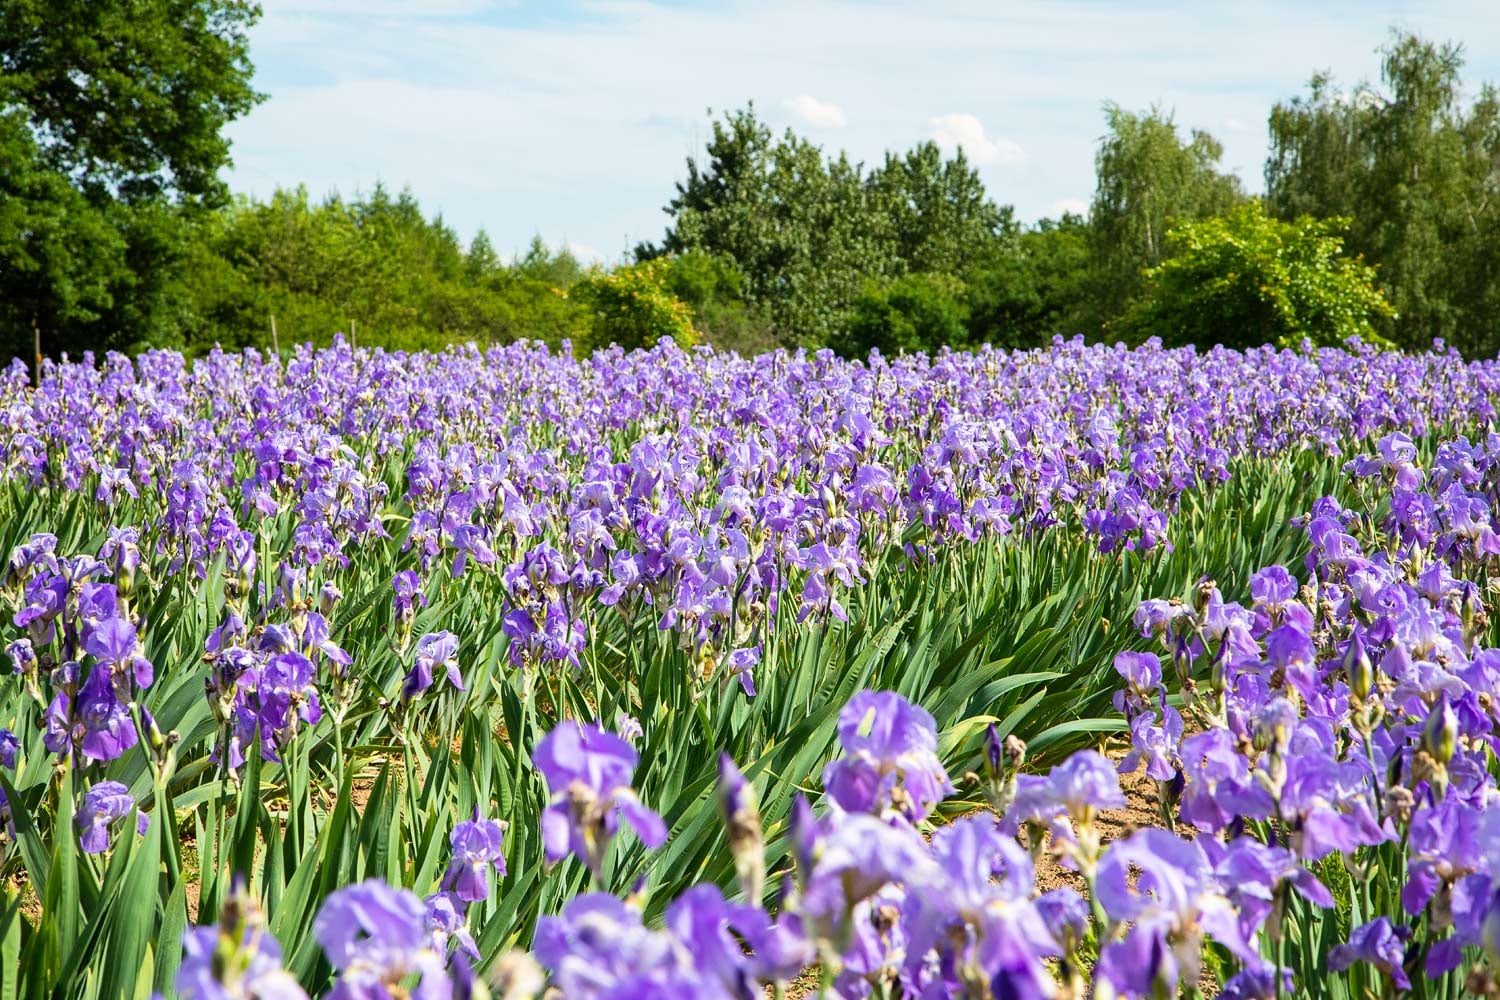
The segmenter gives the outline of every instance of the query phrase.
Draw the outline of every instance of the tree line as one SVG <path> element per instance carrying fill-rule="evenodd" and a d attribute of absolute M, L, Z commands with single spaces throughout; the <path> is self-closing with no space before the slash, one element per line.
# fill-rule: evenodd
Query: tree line
<path fill-rule="evenodd" d="M 191 351 L 329 339 L 356 330 L 358 341 L 408 349 L 533 338 L 580 348 L 647 345 L 664 336 L 751 351 L 781 345 L 887 352 L 980 344 L 1032 347 L 1060 334 L 1134 343 L 1155 336 L 1170 344 L 1336 343 L 1349 336 L 1420 350 L 1439 338 L 1473 356 L 1500 352 L 1500 97 L 1490 83 L 1465 91 L 1461 49 L 1398 33 L 1381 49 L 1378 80 L 1343 88 L 1323 73 L 1271 111 L 1264 195 L 1252 198 L 1221 164 L 1222 148 L 1208 132 L 1181 129 L 1168 109 L 1105 106 L 1090 209 L 1026 225 L 989 192 L 961 150 L 948 156 L 930 141 L 867 166 L 788 130 L 777 135 L 750 106 L 716 116 L 703 155 L 691 158 L 666 207 L 666 231 L 611 267 L 588 266 L 541 243 L 503 259 L 483 230 L 466 243 L 441 217 L 427 217 L 410 190 L 314 200 L 302 187 L 261 199 L 231 197 L 219 175 L 230 153 L 222 128 L 256 104 L 246 33 L 259 9 L 241 0 L 15 0 L 0 6 L 0 289 L 0 355 L 172 346 Z"/>

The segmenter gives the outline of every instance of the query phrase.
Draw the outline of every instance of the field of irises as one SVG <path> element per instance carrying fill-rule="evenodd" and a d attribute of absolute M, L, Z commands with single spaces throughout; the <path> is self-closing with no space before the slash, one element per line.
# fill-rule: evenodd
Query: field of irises
<path fill-rule="evenodd" d="M 0 783 L 4 813 L 0 997 L 749 997 L 826 993 L 838 997 L 1499 996 L 1500 894 L 1499 746 L 1500 639 L 1488 608 L 1500 590 L 1500 363 L 1368 349 L 1230 352 L 1057 343 L 1048 348 L 845 361 L 827 353 L 601 352 L 584 361 L 531 344 L 410 356 L 336 346 L 293 356 L 152 354 L 44 365 L 39 389 L 18 362 L 0 380 L 0 630 L 13 672 L 0 690 Z M 1121 831 L 1122 779 L 1157 815 Z"/>

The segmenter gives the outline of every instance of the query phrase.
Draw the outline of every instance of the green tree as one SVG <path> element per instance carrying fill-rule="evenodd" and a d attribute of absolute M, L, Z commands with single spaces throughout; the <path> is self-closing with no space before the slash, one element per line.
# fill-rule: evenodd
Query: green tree
<path fill-rule="evenodd" d="M 1032 347 L 1044 344 L 1055 334 L 1081 333 L 1087 316 L 1092 315 L 1089 303 L 1091 254 L 1089 222 L 1077 214 L 1065 214 L 1056 220 L 1044 219 L 1035 226 L 1001 240 L 974 261 L 966 274 L 969 341 L 1008 347 Z"/>
<path fill-rule="evenodd" d="M 581 274 L 576 260 L 564 251 L 554 254 L 538 241 L 512 268 L 502 265 L 484 233 L 477 234 L 467 251 L 440 217 L 428 220 L 410 191 L 394 195 L 379 186 L 369 195 L 346 202 L 335 195 L 315 204 L 304 189 L 278 191 L 266 202 L 244 199 L 199 225 L 193 251 L 188 349 L 201 352 L 216 343 L 232 348 L 268 342 L 270 316 L 275 315 L 283 344 L 304 341 L 325 343 L 355 320 L 360 344 L 412 349 L 473 340 L 482 345 L 532 338 L 558 344 L 586 329 L 585 309 L 567 298 L 567 289 Z"/>
<path fill-rule="evenodd" d="M 501 262 L 486 231 L 482 227 L 476 233 L 470 243 L 464 259 L 465 276 L 472 281 L 482 281 L 500 272 L 502 267 Z"/>
<path fill-rule="evenodd" d="M 1122 313 L 1142 288 L 1143 271 L 1163 261 L 1166 232 L 1173 221 L 1194 221 L 1223 213 L 1243 199 L 1238 179 L 1218 167 L 1223 147 L 1206 132 L 1194 130 L 1184 142 L 1171 115 L 1157 108 L 1138 115 L 1109 102 L 1105 107 L 1107 130 L 1096 156 L 1096 192 L 1090 209 L 1093 298 L 1097 320 L 1104 324 Z"/>
<path fill-rule="evenodd" d="M 926 141 L 903 155 L 887 153 L 883 166 L 870 175 L 868 183 L 873 200 L 872 209 L 885 217 L 884 228 L 890 232 L 901 271 L 963 275 L 973 258 L 984 254 L 1018 229 L 1010 206 L 998 207 L 989 197 L 976 170 L 970 166 L 961 150 L 952 159 L 945 159 L 935 143 Z"/>
<path fill-rule="evenodd" d="M 1421 349 L 1438 336 L 1470 353 L 1492 354 L 1500 347 L 1495 318 L 1500 286 L 1500 95 L 1487 83 L 1468 107 L 1463 100 L 1461 48 L 1397 34 L 1382 50 L 1380 85 L 1364 83 L 1345 93 L 1325 73 L 1313 76 L 1306 94 L 1275 106 L 1270 117 L 1271 150 L 1265 168 L 1270 209 L 1284 220 L 1308 214 L 1350 216 L 1349 245 L 1378 266 L 1381 286 L 1399 315 L 1381 325 L 1401 345 Z"/>
<path fill-rule="evenodd" d="M 1305 216 L 1289 223 L 1267 216 L 1260 201 L 1251 201 L 1222 216 L 1179 226 L 1166 234 L 1167 259 L 1146 272 L 1146 291 L 1119 324 L 1127 335 L 1139 341 L 1155 335 L 1170 345 L 1191 344 L 1246 348 L 1268 343 L 1294 347 L 1306 339 L 1319 346 L 1336 345 L 1351 337 L 1380 341 L 1374 321 L 1392 316 L 1394 311 L 1375 285 L 1375 270 L 1358 258 L 1345 255 L 1342 235 L 1349 219 L 1320 220 Z"/>
<path fill-rule="evenodd" d="M 943 346 L 961 348 L 966 345 L 968 312 L 964 299 L 964 283 L 947 274 L 911 273 L 885 281 L 870 281 L 855 302 L 847 328 L 835 339 L 834 346 L 846 356 L 861 356 L 876 348 L 885 354 L 936 349 Z"/>
<path fill-rule="evenodd" d="M 572 252 L 564 246 L 553 252 L 540 236 L 535 235 L 525 253 L 517 257 L 512 271 L 517 274 L 559 290 L 565 290 L 584 276 L 584 269 Z"/>
<path fill-rule="evenodd" d="M 0 352 L 29 354 L 33 328 L 40 330 L 46 351 L 123 346 L 171 339 L 181 312 L 180 270 L 186 225 L 227 197 L 219 172 L 229 159 L 223 127 L 255 104 L 246 32 L 260 12 L 256 5 L 238 0 L 8 0 L 0 6 L 0 148 L 6 168 L 0 172 Z"/>
<path fill-rule="evenodd" d="M 895 273 L 897 266 L 889 220 L 871 209 L 872 198 L 861 167 L 842 155 L 826 161 L 821 149 L 788 130 L 779 141 L 755 115 L 753 106 L 715 121 L 703 166 L 690 157 L 687 179 L 677 184 L 677 194 L 665 210 L 673 219 L 661 245 L 638 247 L 638 258 L 697 250 L 731 259 L 744 277 L 744 296 L 750 304 L 767 310 L 782 337 L 789 342 L 824 343 L 841 327 L 848 307 L 868 277 Z"/>

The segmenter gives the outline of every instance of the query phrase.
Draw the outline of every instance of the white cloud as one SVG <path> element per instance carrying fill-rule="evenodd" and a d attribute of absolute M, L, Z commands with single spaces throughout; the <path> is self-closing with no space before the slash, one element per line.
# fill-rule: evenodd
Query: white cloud
<path fill-rule="evenodd" d="M 604 262 L 604 255 L 590 245 L 572 241 L 564 241 L 564 247 L 581 263 L 586 265 Z"/>
<path fill-rule="evenodd" d="M 954 113 L 931 118 L 927 122 L 933 138 L 946 152 L 961 147 L 969 161 L 980 166 L 1017 166 L 1025 162 L 1026 154 L 1020 145 L 1009 139 L 988 136 L 980 120 L 974 115 L 966 113 Z"/>
<path fill-rule="evenodd" d="M 1052 205 L 1050 215 L 1057 216 L 1068 213 L 1087 216 L 1091 204 L 1086 200 L 1075 198 L 1065 198 L 1055 201 Z"/>
<path fill-rule="evenodd" d="M 1224 118 L 1223 127 L 1227 130 L 1233 132 L 1242 133 L 1250 131 L 1250 127 L 1247 123 L 1240 119 L 1235 117 Z"/>
<path fill-rule="evenodd" d="M 809 95 L 804 94 L 783 101 L 783 107 L 795 114 L 807 125 L 817 128 L 844 128 L 847 124 L 847 119 L 843 110 L 835 104 L 819 100 Z"/>

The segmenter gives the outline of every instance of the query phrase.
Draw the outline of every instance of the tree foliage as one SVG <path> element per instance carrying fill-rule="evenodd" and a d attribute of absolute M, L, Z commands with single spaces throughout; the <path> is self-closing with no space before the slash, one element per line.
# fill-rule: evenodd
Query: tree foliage
<path fill-rule="evenodd" d="M 611 272 L 595 269 L 573 287 L 571 296 L 583 304 L 589 315 L 587 345 L 591 348 L 617 346 L 630 350 L 655 346 L 661 339 L 669 339 L 683 346 L 690 346 L 699 340 L 693 325 L 693 310 L 666 287 L 671 261 L 659 257 L 616 268 Z"/>
<path fill-rule="evenodd" d="M 869 176 L 868 185 L 872 198 L 871 209 L 891 236 L 893 254 L 901 271 L 956 275 L 964 273 L 975 254 L 984 251 L 1017 229 L 1010 206 L 998 206 L 991 200 L 982 181 L 961 150 L 947 160 L 934 142 L 924 142 L 901 156 L 888 152 L 883 165 Z"/>
<path fill-rule="evenodd" d="M 977 175 L 961 154 L 946 161 L 936 146 L 927 142 L 902 156 L 889 155 L 881 167 L 868 171 L 842 153 L 833 157 L 789 130 L 778 140 L 750 107 L 715 120 L 703 164 L 690 157 L 686 176 L 666 210 L 673 220 L 660 246 L 641 246 L 637 256 L 697 251 L 730 259 L 743 278 L 744 301 L 768 315 L 783 342 L 825 344 L 839 336 L 867 283 L 918 271 L 950 272 L 1012 225 L 1009 213 L 989 200 Z"/>
<path fill-rule="evenodd" d="M 1380 284 L 1398 314 L 1381 325 L 1400 344 L 1418 349 L 1441 337 L 1471 353 L 1494 353 L 1498 346 L 1495 317 L 1500 304 L 1500 95 L 1487 83 L 1466 107 L 1461 79 L 1462 51 L 1457 45 L 1437 45 L 1410 34 L 1394 36 L 1382 50 L 1380 85 L 1365 83 L 1345 92 L 1326 73 L 1313 76 L 1306 94 L 1275 106 L 1269 118 L 1271 149 L 1266 168 L 1268 204 L 1284 220 L 1306 214 L 1349 217 L 1348 246 L 1378 265 Z"/>
<path fill-rule="evenodd" d="M 1093 313 L 1089 306 L 1091 273 L 1090 228 L 1087 220 L 1077 214 L 1065 214 L 1056 220 L 1046 219 L 991 246 L 988 252 L 976 257 L 966 272 L 966 301 L 970 342 L 1014 347 L 1040 346 L 1055 334 L 1081 332 Z"/>
<path fill-rule="evenodd" d="M 1474 356 L 1500 350 L 1500 95 L 1491 85 L 1464 96 L 1461 49 L 1397 33 L 1383 49 L 1379 81 L 1342 92 L 1325 73 L 1271 112 L 1265 210 L 1250 206 L 1210 134 L 1180 129 L 1169 111 L 1104 105 L 1105 129 L 1095 154 L 1096 187 L 1089 213 L 1019 225 L 1011 208 L 993 199 L 968 158 L 926 141 L 869 167 L 788 131 L 776 135 L 751 106 L 716 117 L 703 156 L 691 158 L 668 206 L 665 237 L 637 248 L 634 263 L 590 271 L 540 241 L 507 259 L 481 230 L 465 245 L 442 217 L 427 219 L 409 191 L 313 202 L 302 189 L 230 201 L 219 175 L 230 154 L 223 127 L 255 104 L 246 34 L 260 10 L 247 0 L 11 0 L 0 5 L 0 352 L 29 356 L 34 328 L 49 352 L 178 345 L 190 351 L 268 343 L 273 315 L 283 342 L 324 342 L 356 323 L 361 342 L 413 349 L 469 340 L 645 344 L 664 336 L 750 352 L 781 345 L 893 351 L 985 342 L 1021 348 L 1075 333 L 1245 344 L 1261 338 L 1331 342 L 1355 331 L 1419 349 L 1438 337 Z"/>
<path fill-rule="evenodd" d="M 961 349 L 967 341 L 968 308 L 964 301 L 965 287 L 960 280 L 947 274 L 915 272 L 882 282 L 870 281 L 855 302 L 847 326 L 833 344 L 845 356 L 859 356 L 875 348 L 886 354 L 926 350 L 945 345 Z"/>
<path fill-rule="evenodd" d="M 219 171 L 229 160 L 222 128 L 260 98 L 251 87 L 246 32 L 260 8 L 240 0 L 9 0 L 0 6 L 0 150 L 6 168 L 0 172 L 0 352 L 29 355 L 34 325 L 49 351 L 143 344 L 170 336 L 180 315 L 180 270 L 188 223 L 226 199 Z"/>
<path fill-rule="evenodd" d="M 348 331 L 353 320 L 360 341 L 410 349 L 472 340 L 482 345 L 532 338 L 555 344 L 584 332 L 588 322 L 583 307 L 566 296 L 583 271 L 567 251 L 552 253 L 538 238 L 510 268 L 503 265 L 485 233 L 478 233 L 466 251 L 454 230 L 440 218 L 426 219 L 410 191 L 394 195 L 379 185 L 369 196 L 346 201 L 334 196 L 314 204 L 305 189 L 278 192 L 266 202 L 242 199 L 200 231 L 192 268 L 196 277 L 189 306 L 189 349 L 203 350 L 217 343 L 227 347 L 265 342 L 273 315 L 285 342 L 328 343 L 335 333 Z"/>
<path fill-rule="evenodd" d="M 1219 169 L 1222 146 L 1207 133 L 1195 129 L 1184 141 L 1172 116 L 1158 108 L 1136 114 L 1110 102 L 1105 105 L 1107 130 L 1096 155 L 1097 186 L 1090 212 L 1094 310 L 1103 322 L 1123 312 L 1142 287 L 1144 269 L 1158 265 L 1164 257 L 1166 232 L 1174 221 L 1193 221 L 1224 213 L 1244 199 L 1237 178 Z"/>
<path fill-rule="evenodd" d="M 745 279 L 734 261 L 726 256 L 709 254 L 701 251 L 689 251 L 666 258 L 670 262 L 663 279 L 665 289 L 691 309 L 694 329 L 701 340 L 721 350 L 735 350 L 747 355 L 767 351 L 779 346 L 772 323 L 765 309 L 747 302 L 744 292 Z"/>
<path fill-rule="evenodd" d="M 1268 344 L 1294 347 L 1306 340 L 1321 346 L 1336 345 L 1351 337 L 1379 341 L 1375 321 L 1392 317 L 1395 313 L 1375 285 L 1375 269 L 1344 253 L 1342 233 L 1350 220 L 1304 217 L 1288 223 L 1267 216 L 1260 201 L 1251 201 L 1219 216 L 1170 229 L 1165 239 L 1166 260 L 1146 272 L 1146 292 L 1119 324 L 1136 341 L 1155 336 L 1172 346 L 1189 343 L 1244 348 Z"/>

